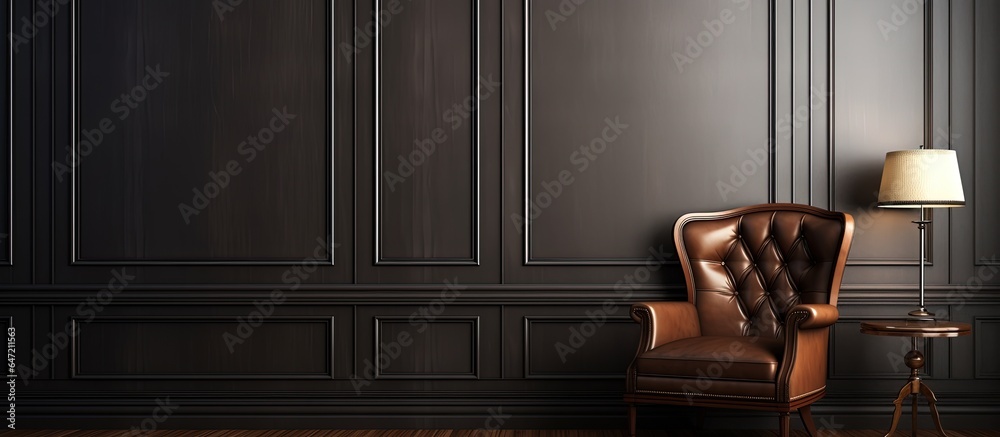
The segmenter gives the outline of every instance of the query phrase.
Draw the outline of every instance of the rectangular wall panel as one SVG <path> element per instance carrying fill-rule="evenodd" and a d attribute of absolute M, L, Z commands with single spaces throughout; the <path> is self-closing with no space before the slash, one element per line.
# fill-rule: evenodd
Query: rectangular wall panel
<path fill-rule="evenodd" d="M 73 2 L 73 64 L 72 149 L 56 151 L 55 177 L 58 183 L 72 183 L 72 260 L 77 264 L 288 264 L 313 256 L 317 241 L 332 239 L 332 115 L 331 4 L 318 0 L 293 0 L 276 7 L 269 2 L 245 2 L 230 10 L 199 0 L 137 2 L 129 0 L 77 0 Z M 329 252 L 319 258 L 332 262 Z"/>
<path fill-rule="evenodd" d="M 513 218 L 518 233 L 524 235 L 524 264 L 587 265 L 637 265 L 645 262 L 649 246 L 671 245 L 670 226 L 682 213 L 723 209 L 740 205 L 767 202 L 773 198 L 771 141 L 773 137 L 773 59 L 771 47 L 774 8 L 769 1 L 635 1 L 626 3 L 598 0 L 577 4 L 571 14 L 562 14 L 560 0 L 525 1 L 525 116 L 523 209 Z"/>
<path fill-rule="evenodd" d="M 309 318 L 271 317 L 262 321 L 255 327 L 236 318 L 187 316 L 183 317 L 99 317 L 90 322 L 74 317 L 79 330 L 71 348 L 73 377 L 110 379 L 175 378 L 230 379 L 253 378 L 333 378 L 332 362 L 333 318 Z"/>
<path fill-rule="evenodd" d="M 634 357 L 640 337 L 640 326 L 628 317 L 613 317 L 599 322 L 583 317 L 530 316 L 524 318 L 524 378 L 573 378 L 617 379 L 623 378 L 628 365 Z"/>
<path fill-rule="evenodd" d="M 980 379 L 1000 379 L 1000 358 L 995 345 L 995 340 L 1000 334 L 1000 317 L 974 317 L 973 322 L 973 334 L 975 342 L 975 378 Z"/>
<path fill-rule="evenodd" d="M 375 97 L 375 209 L 375 262 L 382 265 L 441 264 L 458 265 L 479 263 L 479 120 L 480 96 L 491 92 L 479 88 L 479 42 L 478 0 L 453 0 L 404 2 L 388 0 L 377 3 L 386 13 L 376 36 Z"/>
<path fill-rule="evenodd" d="M 437 317 L 432 320 L 423 320 L 414 324 L 411 318 L 399 317 L 376 317 L 375 322 L 375 361 L 378 365 L 377 379 L 466 379 L 479 377 L 479 317 L 473 317 L 451 316 L 453 317 Z"/>
<path fill-rule="evenodd" d="M 905 16 L 906 24 L 891 29 L 879 23 L 889 23 L 899 2 L 892 0 L 832 0 L 834 29 L 831 73 L 834 78 L 832 101 L 833 107 L 830 179 L 830 209 L 848 212 L 859 218 L 849 263 L 871 265 L 911 265 L 917 263 L 918 244 L 916 227 L 909 222 L 918 218 L 916 209 L 879 209 L 877 203 L 885 152 L 903 149 L 915 149 L 924 143 L 924 13 L 922 7 Z"/>
<path fill-rule="evenodd" d="M 976 265 L 1000 265 L 1000 228 L 996 225 L 1000 210 L 1000 197 L 996 192 L 996 187 L 1000 186 L 1000 124 L 996 123 L 1000 111 L 1000 84 L 997 79 L 1000 75 L 1000 57 L 996 56 L 997 48 L 1000 44 L 1000 30 L 996 24 L 1000 17 L 1000 2 L 985 0 L 973 1 L 975 25 L 974 42 L 975 51 L 974 62 L 974 152 L 975 158 L 974 187 L 966 187 L 966 194 L 974 193 L 975 229 L 974 237 Z"/>
<path fill-rule="evenodd" d="M 0 130 L 3 140 L 4 147 L 0 148 L 0 266 L 13 264 L 13 212 L 14 148 L 15 148 L 14 123 L 14 71 L 15 49 L 14 40 L 6 46 L 5 56 L 0 63 L 4 76 L 3 105 L 0 105 L 0 122 L 3 126 Z M 7 8 L 0 8 L 0 23 L 4 23 L 8 35 L 14 35 L 15 24 L 14 3 L 10 1 Z"/>

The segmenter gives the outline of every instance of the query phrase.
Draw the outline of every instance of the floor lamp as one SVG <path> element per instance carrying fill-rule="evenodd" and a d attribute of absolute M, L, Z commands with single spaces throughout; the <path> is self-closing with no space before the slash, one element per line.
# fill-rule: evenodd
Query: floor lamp
<path fill-rule="evenodd" d="M 919 309 L 908 312 L 912 319 L 933 320 L 935 316 L 926 310 L 924 293 L 925 271 L 926 226 L 932 222 L 924 214 L 924 208 L 944 208 L 965 206 L 965 201 L 956 153 L 954 150 L 922 149 L 888 152 L 885 159 L 878 199 L 878 206 L 886 208 L 919 208 L 921 217 L 915 221 L 920 233 Z"/>

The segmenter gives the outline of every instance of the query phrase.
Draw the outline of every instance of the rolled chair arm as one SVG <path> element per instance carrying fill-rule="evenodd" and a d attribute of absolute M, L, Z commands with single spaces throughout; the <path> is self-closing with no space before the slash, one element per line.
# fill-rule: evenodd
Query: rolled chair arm
<path fill-rule="evenodd" d="M 642 333 L 639 348 L 639 354 L 661 345 L 677 340 L 701 335 L 698 313 L 694 304 L 686 302 L 651 302 L 637 303 L 632 306 L 630 313 L 633 320 L 641 324 Z"/>
<path fill-rule="evenodd" d="M 778 375 L 776 399 L 787 402 L 810 396 L 822 396 L 826 386 L 829 327 L 837 321 L 839 314 L 837 307 L 826 304 L 800 304 L 792 308 L 786 315 L 785 348 Z"/>
<path fill-rule="evenodd" d="M 836 306 L 825 304 L 799 304 L 794 307 L 787 313 L 786 320 L 786 326 L 790 329 L 813 329 L 826 327 L 831 325 L 837 321 L 839 317 L 839 312 Z"/>

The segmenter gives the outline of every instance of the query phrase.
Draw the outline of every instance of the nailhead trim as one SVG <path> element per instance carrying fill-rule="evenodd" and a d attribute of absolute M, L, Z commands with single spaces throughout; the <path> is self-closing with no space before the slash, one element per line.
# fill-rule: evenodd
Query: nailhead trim
<path fill-rule="evenodd" d="M 814 394 L 821 391 L 825 390 L 827 386 L 825 385 L 820 388 L 794 397 L 791 397 L 790 400 L 794 400 Z"/>
<path fill-rule="evenodd" d="M 637 390 L 635 391 L 641 393 L 664 394 L 675 395 L 690 396 L 688 395 L 714 397 L 743 399 L 766 400 L 774 400 L 774 397 L 762 397 L 752 396 L 732 395 L 712 394 L 700 393 L 687 393 L 663 391 L 649 390 Z"/>

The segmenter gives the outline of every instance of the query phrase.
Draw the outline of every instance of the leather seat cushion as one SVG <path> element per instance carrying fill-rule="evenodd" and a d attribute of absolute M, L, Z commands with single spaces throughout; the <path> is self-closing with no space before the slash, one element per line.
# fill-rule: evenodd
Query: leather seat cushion
<path fill-rule="evenodd" d="M 776 382 L 725 380 L 705 380 L 686 378 L 678 378 L 638 375 L 636 379 L 636 393 L 660 396 L 681 396 L 689 403 L 701 397 L 710 398 L 714 396 L 728 399 L 757 400 L 773 400 L 776 393 Z"/>
<path fill-rule="evenodd" d="M 702 336 L 678 340 L 665 344 L 643 353 L 637 359 L 636 368 L 637 374 L 671 377 L 717 379 L 772 382 L 776 380 L 776 376 L 783 352 L 785 342 L 771 338 L 735 336 Z"/>

